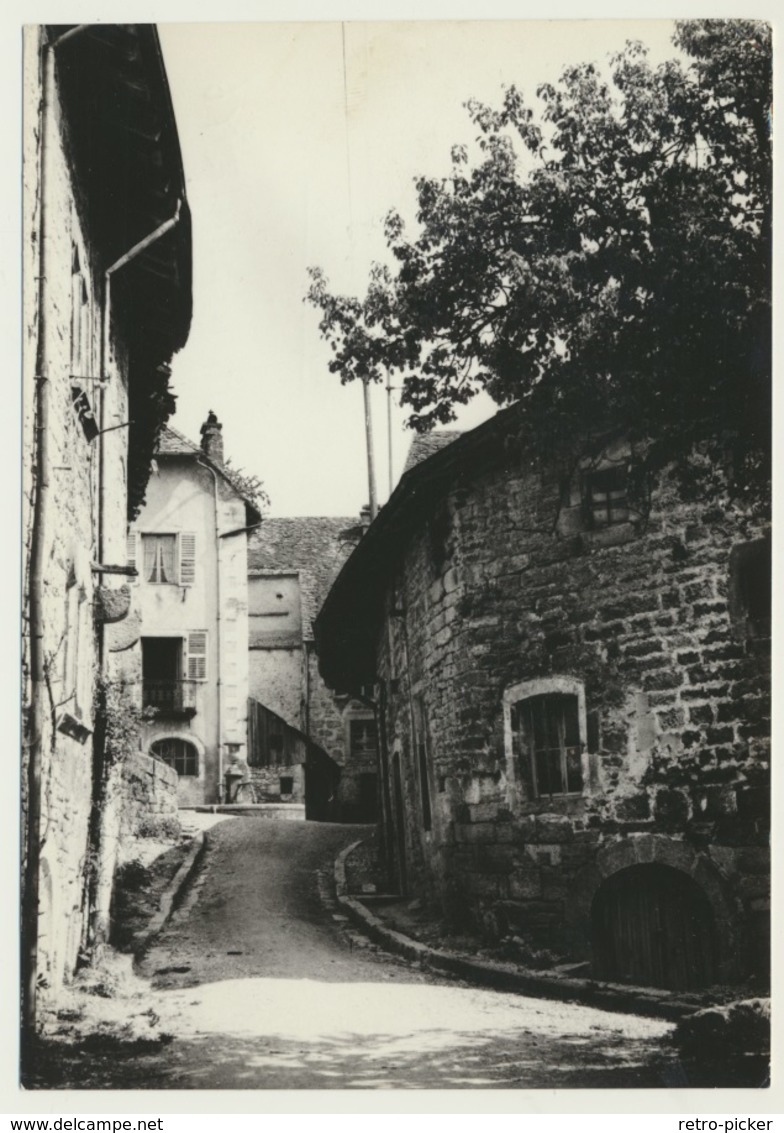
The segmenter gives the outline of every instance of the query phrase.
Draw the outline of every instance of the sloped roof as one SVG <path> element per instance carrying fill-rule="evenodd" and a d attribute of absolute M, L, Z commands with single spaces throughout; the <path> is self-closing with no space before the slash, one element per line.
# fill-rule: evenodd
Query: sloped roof
<path fill-rule="evenodd" d="M 412 445 L 413 454 L 421 457 L 408 465 L 396 488 L 345 563 L 325 599 L 316 619 L 315 634 L 320 673 L 329 687 L 348 693 L 374 680 L 377 636 L 384 617 L 384 595 L 393 572 L 397 553 L 416 525 L 426 520 L 435 501 L 449 491 L 458 478 L 468 478 L 489 463 L 520 459 L 521 443 L 520 431 L 521 407 L 517 402 L 470 431 L 434 433 L 419 439 L 445 438 L 427 453 L 427 445 Z"/>
<path fill-rule="evenodd" d="M 348 535 L 359 526 L 357 516 L 344 517 L 309 517 L 267 518 L 251 536 L 248 549 L 248 565 L 250 574 L 268 572 L 295 572 L 299 574 L 302 609 L 302 631 L 304 640 L 312 640 L 312 624 L 333 581 L 356 544 L 356 538 Z"/>
<path fill-rule="evenodd" d="M 403 475 L 420 463 L 449 445 L 462 435 L 460 430 L 443 430 L 424 434 L 420 434 L 415 437 L 410 446 L 403 471 Z"/>
<path fill-rule="evenodd" d="M 156 449 L 156 455 L 194 455 L 204 456 L 202 449 L 178 431 L 170 426 L 166 426 L 161 432 Z"/>
<path fill-rule="evenodd" d="M 222 466 L 209 458 L 200 447 L 186 437 L 177 430 L 167 425 L 161 430 L 155 452 L 155 457 L 178 456 L 195 457 L 218 473 L 241 500 L 245 503 L 247 512 L 247 522 L 251 524 L 261 520 L 261 515 L 257 506 L 242 493 L 237 488 Z"/>

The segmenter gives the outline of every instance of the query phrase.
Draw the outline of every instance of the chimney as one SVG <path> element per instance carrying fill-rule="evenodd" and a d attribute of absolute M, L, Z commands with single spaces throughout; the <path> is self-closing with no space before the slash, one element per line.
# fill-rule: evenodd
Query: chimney
<path fill-rule="evenodd" d="M 218 420 L 214 412 L 210 409 L 207 419 L 201 427 L 201 448 L 205 455 L 216 465 L 222 466 L 224 461 L 223 449 L 222 425 Z"/>

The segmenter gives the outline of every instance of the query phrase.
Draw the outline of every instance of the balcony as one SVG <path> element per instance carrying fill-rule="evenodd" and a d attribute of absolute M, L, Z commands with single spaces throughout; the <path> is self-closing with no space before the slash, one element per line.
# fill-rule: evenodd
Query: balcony
<path fill-rule="evenodd" d="M 195 702 L 197 688 L 201 682 L 179 679 L 157 679 L 143 678 L 143 709 L 154 709 L 157 718 L 182 719 L 192 719 L 197 713 Z"/>

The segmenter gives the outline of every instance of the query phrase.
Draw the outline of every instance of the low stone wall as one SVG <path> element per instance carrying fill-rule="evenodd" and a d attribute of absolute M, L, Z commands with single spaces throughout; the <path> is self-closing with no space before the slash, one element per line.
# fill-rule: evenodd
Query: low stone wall
<path fill-rule="evenodd" d="M 290 766 L 274 765 L 262 768 L 250 768 L 252 782 L 253 782 L 258 802 L 305 803 L 305 780 L 304 767 L 300 764 Z M 288 785 L 285 780 L 290 780 L 291 791 L 283 791 L 282 787 Z"/>
<path fill-rule="evenodd" d="M 99 941 L 108 939 L 112 893 L 116 868 L 120 861 L 130 857 L 129 846 L 135 838 L 150 832 L 153 822 L 166 818 L 175 818 L 177 814 L 177 773 L 167 765 L 140 751 L 112 769 L 105 790 L 101 824 L 96 911 L 97 934 Z"/>
<path fill-rule="evenodd" d="M 123 810 L 122 833 L 134 835 L 151 819 L 172 816 L 177 814 L 177 793 L 178 777 L 176 771 L 160 760 L 141 752 L 123 764 Z"/>

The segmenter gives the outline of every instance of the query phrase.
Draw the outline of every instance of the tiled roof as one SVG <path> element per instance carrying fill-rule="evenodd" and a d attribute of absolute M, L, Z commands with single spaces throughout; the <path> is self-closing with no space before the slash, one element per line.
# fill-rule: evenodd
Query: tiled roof
<path fill-rule="evenodd" d="M 166 426 L 161 432 L 155 455 L 203 455 L 201 448 L 170 426 Z"/>
<path fill-rule="evenodd" d="M 170 426 L 166 426 L 161 432 L 154 456 L 196 456 L 205 464 L 213 468 L 244 502 L 247 510 L 248 523 L 254 523 L 261 517 L 257 505 L 240 491 L 222 466 L 209 459 L 201 448 L 178 431 Z"/>
<path fill-rule="evenodd" d="M 348 517 L 313 517 L 267 518 L 251 536 L 248 548 L 248 566 L 251 573 L 264 571 L 297 572 L 300 576 L 303 636 L 308 640 L 312 639 L 312 621 L 318 612 L 331 585 L 356 542 L 356 537 L 350 539 L 347 534 L 358 527 L 358 516 Z"/>
<path fill-rule="evenodd" d="M 440 431 L 417 435 L 410 446 L 403 472 L 404 474 L 420 463 L 441 450 L 462 435 L 460 430 L 442 430 Z"/>

